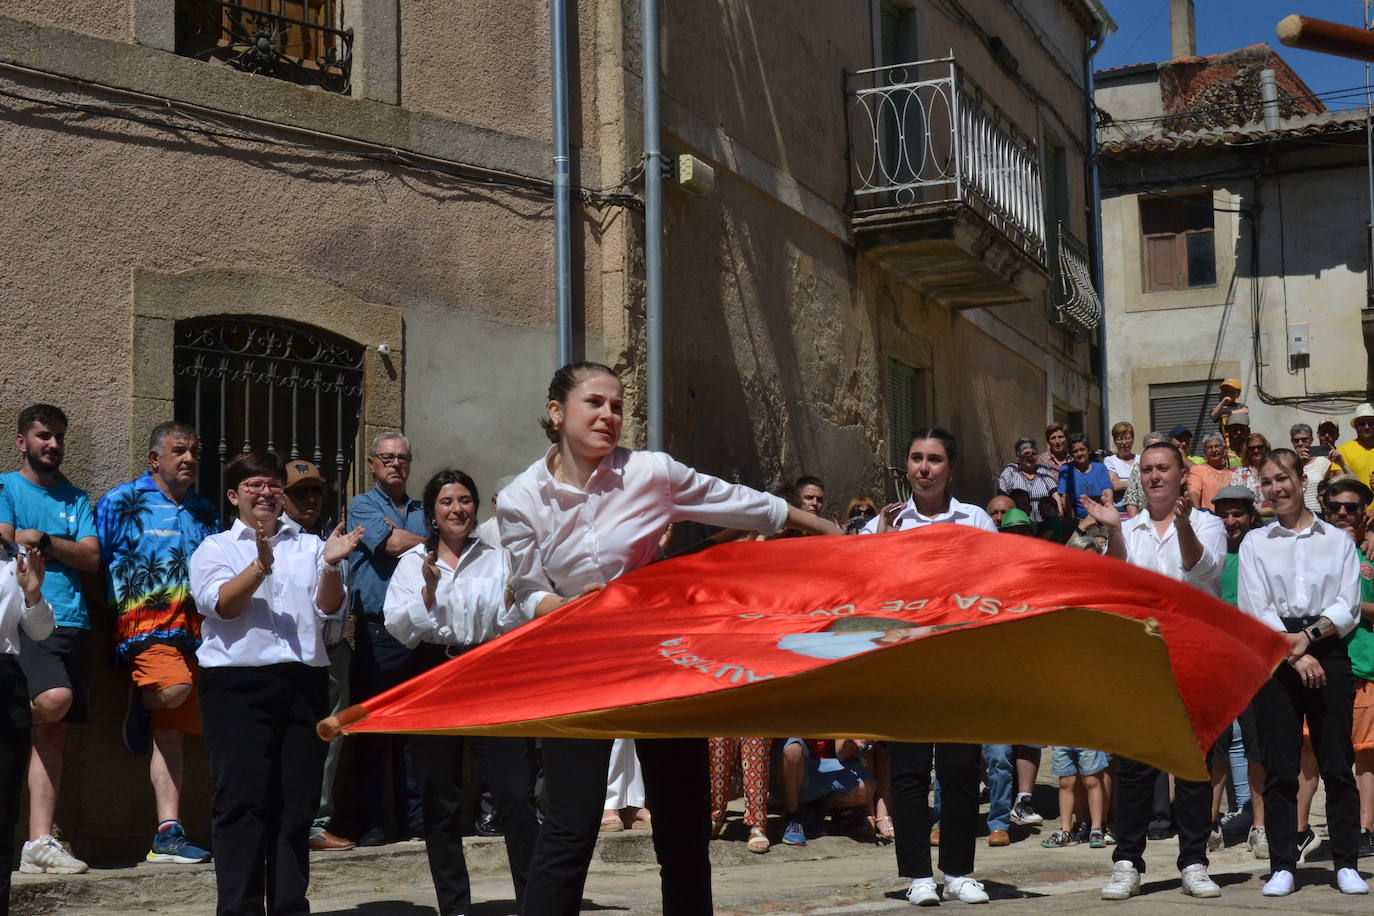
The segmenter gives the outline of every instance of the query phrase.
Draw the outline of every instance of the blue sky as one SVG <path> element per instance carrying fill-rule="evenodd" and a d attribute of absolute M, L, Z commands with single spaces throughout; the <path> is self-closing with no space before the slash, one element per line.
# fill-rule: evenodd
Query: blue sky
<path fill-rule="evenodd" d="M 1264 41 L 1274 48 L 1316 93 L 1364 86 L 1365 75 L 1363 62 L 1287 48 L 1278 41 L 1274 26 L 1286 15 L 1294 13 L 1360 26 L 1363 22 L 1363 0 L 1195 0 L 1198 54 L 1213 54 Z M 1095 60 L 1099 70 L 1139 62 L 1166 60 L 1170 55 L 1168 0 L 1105 0 L 1106 6 L 1119 25 L 1118 31 L 1109 37 Z M 1363 105 L 1363 92 L 1325 101 L 1329 108 L 1340 109 Z"/>

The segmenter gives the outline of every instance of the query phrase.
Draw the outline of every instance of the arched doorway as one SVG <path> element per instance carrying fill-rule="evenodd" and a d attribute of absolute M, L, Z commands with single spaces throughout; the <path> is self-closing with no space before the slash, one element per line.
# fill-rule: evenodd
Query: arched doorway
<path fill-rule="evenodd" d="M 175 321 L 174 337 L 174 416 L 194 423 L 201 437 L 202 457 L 197 488 L 203 495 L 216 494 L 223 519 L 230 518 L 222 480 L 223 469 L 236 454 L 254 449 L 273 451 L 285 460 L 302 459 L 316 463 L 330 484 L 324 520 L 342 520 L 347 499 L 357 490 L 357 457 L 361 451 L 365 347 L 320 329 L 287 320 L 252 316 L 212 316 Z"/>

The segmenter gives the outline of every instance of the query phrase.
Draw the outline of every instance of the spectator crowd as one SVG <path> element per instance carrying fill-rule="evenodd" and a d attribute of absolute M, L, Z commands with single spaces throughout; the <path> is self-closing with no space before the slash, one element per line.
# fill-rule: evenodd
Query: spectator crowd
<path fill-rule="evenodd" d="M 17 865 L 22 872 L 72 874 L 88 869 L 55 825 L 69 727 L 87 723 L 91 658 L 109 652 L 130 680 L 122 737 L 130 753 L 146 757 L 154 801 L 147 861 L 180 864 L 215 861 L 220 913 L 305 911 L 310 854 L 423 838 L 442 914 L 465 912 L 473 902 L 461 842 L 467 833 L 504 836 L 514 891 L 528 913 L 574 912 L 597 832 L 653 829 L 672 912 L 710 912 L 707 838 L 742 839 L 753 853 L 835 832 L 894 847 L 912 904 L 988 900 L 974 873 L 976 837 L 995 849 L 1034 836 L 1048 850 L 1079 844 L 1113 850 L 1104 900 L 1138 894 L 1147 841 L 1178 834 L 1182 890 L 1202 898 L 1222 893 L 1207 873 L 1207 852 L 1237 842 L 1273 866 L 1263 893 L 1281 897 L 1296 889 L 1296 870 L 1319 843 L 1308 818 L 1319 781 L 1325 785 L 1334 882 L 1342 893 L 1368 893 L 1357 858 L 1374 853 L 1374 405 L 1360 405 L 1343 444 L 1336 421 L 1290 426 L 1288 450 L 1254 429 L 1237 380 L 1227 380 L 1197 439 L 1186 426 L 1138 434 L 1131 421 L 1114 422 L 1104 449 L 1058 423 L 1014 441 L 985 506 L 954 497 L 958 442 L 938 426 L 916 431 L 906 449 L 904 490 L 896 501 L 856 493 L 834 514 L 822 478 L 807 474 L 772 495 L 719 481 L 661 455 L 618 447 L 624 391 L 612 369 L 582 362 L 555 374 L 546 407 L 550 452 L 491 488 L 450 467 L 418 487 L 410 442 L 399 430 L 377 434 L 367 452 L 373 487 L 350 500 L 344 520 L 325 517 L 337 488 L 314 463 L 248 450 L 225 466 L 220 494 L 197 493 L 201 443 L 193 426 L 172 420 L 150 431 L 145 472 L 92 501 L 61 474 L 68 423 L 60 408 L 36 403 L 17 418 L 18 470 L 0 476 L 0 689 L 12 712 L 0 725 L 0 851 L 12 858 L 23 789 L 29 812 Z M 1049 829 L 1033 795 L 1045 747 L 783 737 L 593 741 L 370 735 L 324 744 L 314 723 L 484 643 L 645 562 L 729 540 L 836 534 L 867 535 L 949 523 L 1048 541 L 1153 569 L 1222 599 L 1285 635 L 1290 653 L 1251 705 L 1210 749 L 1211 781 L 1194 783 L 1088 747 L 1048 747 L 1049 772 L 1057 781 L 1057 827 Z M 183 781 L 186 736 L 202 740 L 212 769 L 210 837 L 188 837 L 182 820 Z M 114 645 L 91 646 L 92 614 L 111 614 Z M 716 533 L 682 548 L 681 522 L 712 526 Z M 472 757 L 481 786 L 463 787 L 464 757 Z M 339 780 L 341 754 L 351 753 L 352 784 Z M 743 820 L 732 823 L 729 802 L 743 793 Z"/>

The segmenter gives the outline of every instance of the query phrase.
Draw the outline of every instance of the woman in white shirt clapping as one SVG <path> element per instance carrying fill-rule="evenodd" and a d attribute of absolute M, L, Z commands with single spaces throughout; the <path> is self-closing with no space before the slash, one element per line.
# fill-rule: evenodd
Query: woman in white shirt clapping
<path fill-rule="evenodd" d="M 659 539 L 669 523 L 680 520 L 748 531 L 775 532 L 785 525 L 812 533 L 840 534 L 836 524 L 788 505 L 779 498 L 697 472 L 662 453 L 619 448 L 624 402 L 623 385 L 614 370 L 596 363 L 576 363 L 560 368 L 551 381 L 544 424 L 553 447 L 497 495 L 497 512 L 503 545 L 511 552 L 513 598 L 529 613 L 540 616 L 659 557 Z M 526 914 L 577 914 L 601 819 L 611 739 L 544 739 L 543 748 L 546 797 L 545 813 L 524 902 Z M 664 914 L 711 914 L 708 765 L 706 739 L 637 739 L 648 807 L 653 813 L 656 852 L 660 866 Z M 608 634 L 607 653 L 613 653 L 614 634 Z"/>
<path fill-rule="evenodd" d="M 362 537 L 362 527 L 346 533 L 341 523 L 324 542 L 283 515 L 285 469 L 275 454 L 252 451 L 237 456 L 223 471 L 229 500 L 239 513 L 228 531 L 206 537 L 190 558 L 189 577 L 197 609 L 203 616 L 198 682 L 205 745 L 212 773 L 212 834 L 219 914 L 308 912 L 308 835 L 318 806 L 326 746 L 315 735 L 315 724 L 328 713 L 327 656 L 321 633 L 324 619 L 340 612 L 346 594 L 340 566 Z"/>
<path fill-rule="evenodd" d="M 488 544 L 475 535 L 479 499 L 476 484 L 462 471 L 444 469 L 427 482 L 422 499 L 430 537 L 400 557 L 386 594 L 384 613 L 387 630 L 414 652 L 418 670 L 431 669 L 529 619 L 506 600 L 509 565 L 505 549 Z M 426 849 L 441 914 L 464 913 L 471 909 L 471 889 L 462 844 L 462 765 L 464 741 L 469 741 L 481 775 L 493 795 L 517 898 L 522 900 L 538 829 L 527 740 L 521 738 L 414 735 L 409 744 L 422 801 Z"/>
<path fill-rule="evenodd" d="M 1260 467 L 1260 483 L 1278 521 L 1247 536 L 1239 551 L 1238 600 L 1241 609 L 1289 639 L 1289 654 L 1256 696 L 1255 702 L 1267 774 L 1264 795 L 1272 874 L 1262 889 L 1265 896 L 1286 896 L 1296 888 L 1298 777 L 1305 719 L 1326 789 L 1329 835 L 1337 888 L 1347 894 L 1368 894 L 1368 885 L 1358 872 L 1359 796 L 1352 772 L 1354 757 L 1351 732 L 1354 689 L 1350 661 L 1342 637 L 1356 626 L 1360 601 L 1358 556 L 1350 536 L 1314 516 L 1304 503 L 1304 478 L 1299 457 L 1289 449 L 1274 449 Z"/>

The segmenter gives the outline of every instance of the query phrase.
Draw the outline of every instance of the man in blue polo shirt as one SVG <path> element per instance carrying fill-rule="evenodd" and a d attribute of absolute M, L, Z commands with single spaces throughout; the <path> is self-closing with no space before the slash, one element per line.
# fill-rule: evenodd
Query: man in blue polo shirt
<path fill-rule="evenodd" d="M 377 434 L 369 451 L 369 466 L 376 486 L 350 501 L 347 524 L 364 528 L 363 540 L 349 558 L 351 611 L 360 618 L 355 632 L 354 665 L 350 683 L 355 702 L 363 701 L 410 678 L 414 673 L 412 652 L 387 632 L 382 611 L 388 585 L 401 554 L 426 540 L 427 532 L 421 501 L 408 498 L 406 487 L 413 457 L 408 439 L 398 431 Z M 378 846 L 387 840 L 384 821 L 387 765 L 391 765 L 393 798 L 400 835 L 419 836 L 423 830 L 419 794 L 411 771 L 405 739 L 401 736 L 373 735 L 358 737 L 355 758 L 361 826 L 360 846 Z"/>
<path fill-rule="evenodd" d="M 68 852 L 52 834 L 55 809 L 60 789 L 67 724 L 86 722 L 89 673 L 89 617 L 79 574 L 98 570 L 100 554 L 94 518 L 87 495 L 67 481 L 59 469 L 64 456 L 67 417 L 57 406 L 36 403 L 19 414 L 16 445 L 22 461 L 21 470 L 0 475 L 0 536 L 43 554 L 48 565 L 42 591 L 55 613 L 56 627 L 48 638 L 36 642 L 21 633 L 19 662 L 28 686 L 33 716 L 33 753 L 28 772 L 29 808 L 29 839 L 23 847 L 19 869 L 24 872 L 69 874 L 85 872 L 88 866 Z"/>

